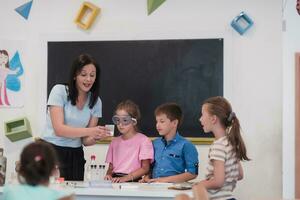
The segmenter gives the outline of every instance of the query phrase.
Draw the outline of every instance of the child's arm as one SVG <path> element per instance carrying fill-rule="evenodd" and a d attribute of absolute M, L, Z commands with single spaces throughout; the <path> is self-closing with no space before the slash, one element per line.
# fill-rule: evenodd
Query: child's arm
<path fill-rule="evenodd" d="M 117 178 L 113 178 L 113 182 L 120 182 L 120 183 L 124 182 L 128 182 L 133 181 L 148 173 L 150 169 L 150 159 L 146 159 L 148 160 L 142 160 L 141 163 L 141 168 L 138 169 L 127 175 L 123 177 Z"/>
<path fill-rule="evenodd" d="M 151 178 L 153 168 L 154 164 L 155 163 L 151 163 L 150 165 L 150 169 L 149 169 L 148 173 L 141 177 L 143 178 L 138 181 L 141 183 L 149 183 L 149 182 Z"/>
<path fill-rule="evenodd" d="M 179 183 L 188 181 L 193 179 L 197 177 L 197 175 L 196 174 L 192 174 L 188 172 L 187 172 L 180 174 L 166 177 L 151 179 L 147 182 L 164 182 Z"/>
<path fill-rule="evenodd" d="M 204 185 L 206 189 L 217 189 L 223 186 L 224 185 L 225 177 L 225 169 L 224 162 L 219 160 L 212 160 L 213 166 L 214 166 L 213 177 L 210 179 L 201 181 L 200 183 Z"/>
<path fill-rule="evenodd" d="M 239 173 L 238 180 L 242 180 L 244 176 L 243 169 L 241 164 L 239 160 L 238 165 L 238 169 Z"/>
<path fill-rule="evenodd" d="M 112 180 L 112 177 L 113 167 L 112 163 L 109 163 L 109 167 L 104 178 L 104 180 Z"/>

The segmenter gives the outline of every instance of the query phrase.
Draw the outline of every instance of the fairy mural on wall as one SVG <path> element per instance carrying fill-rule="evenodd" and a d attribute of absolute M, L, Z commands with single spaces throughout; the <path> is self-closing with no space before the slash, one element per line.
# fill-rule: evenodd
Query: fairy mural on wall
<path fill-rule="evenodd" d="M 18 107 L 23 105 L 19 98 L 22 87 L 20 76 L 22 76 L 23 72 L 23 68 L 18 51 L 17 50 L 13 57 L 9 61 L 10 57 L 8 51 L 4 49 L 0 50 L 0 108 L 3 107 Z"/>

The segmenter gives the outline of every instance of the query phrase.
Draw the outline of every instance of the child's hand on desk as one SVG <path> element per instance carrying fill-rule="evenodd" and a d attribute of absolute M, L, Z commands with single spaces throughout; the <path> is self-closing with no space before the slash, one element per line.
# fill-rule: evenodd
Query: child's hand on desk
<path fill-rule="evenodd" d="M 112 176 L 110 175 L 105 175 L 104 180 L 112 180 Z"/>
<path fill-rule="evenodd" d="M 150 179 L 148 175 L 146 175 L 142 177 L 139 181 L 139 183 L 148 183 Z"/>
<path fill-rule="evenodd" d="M 129 181 L 125 178 L 127 177 L 115 177 L 117 178 L 112 178 L 112 183 L 121 183 Z"/>

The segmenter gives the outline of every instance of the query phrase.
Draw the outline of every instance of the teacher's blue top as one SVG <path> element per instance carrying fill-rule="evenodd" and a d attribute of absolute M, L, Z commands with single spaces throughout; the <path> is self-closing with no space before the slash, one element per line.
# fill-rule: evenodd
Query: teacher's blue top
<path fill-rule="evenodd" d="M 78 109 L 76 106 L 72 105 L 70 100 L 68 100 L 67 87 L 64 85 L 59 84 L 54 86 L 50 93 L 47 104 L 49 106 L 58 106 L 63 108 L 64 114 L 64 124 L 73 127 L 87 127 L 91 117 L 102 117 L 102 103 L 99 97 L 96 103 L 93 108 L 89 109 L 89 102 L 91 97 L 91 93 L 89 93 L 86 103 L 82 109 Z M 47 141 L 58 146 L 68 147 L 72 147 L 76 148 L 81 146 L 82 144 L 81 138 L 72 138 L 60 137 L 56 135 L 52 125 L 49 110 L 48 108 L 46 119 L 46 127 L 44 132 L 42 138 Z"/>

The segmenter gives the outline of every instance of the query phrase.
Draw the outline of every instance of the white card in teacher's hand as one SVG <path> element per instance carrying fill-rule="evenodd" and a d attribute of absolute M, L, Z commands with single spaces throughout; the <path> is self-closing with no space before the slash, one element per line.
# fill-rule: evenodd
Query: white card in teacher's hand
<path fill-rule="evenodd" d="M 115 125 L 111 124 L 107 125 L 104 126 L 109 129 L 110 135 L 113 136 L 114 135 L 114 131 Z"/>

